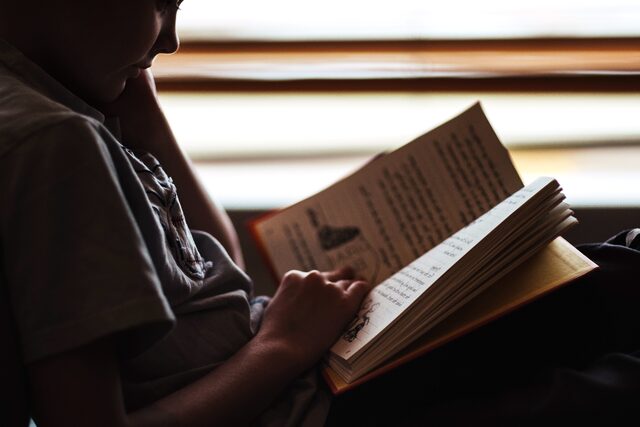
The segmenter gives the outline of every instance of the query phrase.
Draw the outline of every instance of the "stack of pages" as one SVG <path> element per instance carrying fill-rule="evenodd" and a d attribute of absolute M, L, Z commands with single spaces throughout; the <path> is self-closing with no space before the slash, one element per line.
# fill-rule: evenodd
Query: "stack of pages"
<path fill-rule="evenodd" d="M 376 285 L 365 299 L 357 316 L 332 348 L 327 360 L 325 376 L 335 393 L 340 393 L 470 331 L 594 269 L 595 265 L 559 236 L 576 222 L 556 180 L 544 176 L 524 187 L 507 152 L 496 136 L 480 106 L 476 104 L 459 116 L 393 152 L 384 155 L 325 190 L 292 206 L 257 219 L 251 225 L 253 234 L 277 279 L 289 270 L 330 270 L 345 265 L 353 266 L 360 276 Z"/>

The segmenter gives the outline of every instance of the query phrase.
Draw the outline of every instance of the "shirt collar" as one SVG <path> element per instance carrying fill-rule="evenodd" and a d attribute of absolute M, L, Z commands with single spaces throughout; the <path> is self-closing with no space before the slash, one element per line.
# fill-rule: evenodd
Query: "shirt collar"
<path fill-rule="evenodd" d="M 88 116 L 97 120 L 102 124 L 105 120 L 104 115 L 77 96 L 70 91 L 41 68 L 30 60 L 17 49 L 1 38 L 0 39 L 0 65 L 3 65 L 12 72 L 26 84 L 51 99 L 78 113 Z"/>

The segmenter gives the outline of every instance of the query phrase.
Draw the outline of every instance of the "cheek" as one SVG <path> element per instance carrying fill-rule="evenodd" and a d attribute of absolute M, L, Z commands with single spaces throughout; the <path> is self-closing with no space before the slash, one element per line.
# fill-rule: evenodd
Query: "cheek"
<path fill-rule="evenodd" d="M 110 45 L 110 52 L 104 52 L 104 56 L 105 60 L 110 59 L 117 61 L 116 66 L 125 67 L 138 63 L 149 57 L 158 36 L 160 28 L 155 20 L 142 22 L 129 30 L 120 32 L 114 36 Z"/>
<path fill-rule="evenodd" d="M 72 21 L 66 22 L 59 15 L 54 21 L 66 23 L 50 33 L 59 35 L 56 39 L 51 39 L 51 65 L 55 75 L 81 97 L 95 99 L 113 98 L 121 92 L 127 80 L 135 74 L 134 64 L 147 63 L 161 28 L 161 17 L 155 9 L 155 2 L 146 0 L 102 0 L 104 7 L 99 7 L 101 1 L 81 2 Z M 80 7 L 84 3 L 86 7 Z"/>

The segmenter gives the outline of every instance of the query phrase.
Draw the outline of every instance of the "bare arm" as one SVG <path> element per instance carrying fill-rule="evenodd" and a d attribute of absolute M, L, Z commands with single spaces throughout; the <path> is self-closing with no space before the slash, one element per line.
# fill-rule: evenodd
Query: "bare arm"
<path fill-rule="evenodd" d="M 290 272 L 283 280 L 267 310 L 260 332 L 228 361 L 198 381 L 135 413 L 125 414 L 118 371 L 112 343 L 107 339 L 70 352 L 35 363 L 29 368 L 35 415 L 39 427 L 71 425 L 114 426 L 180 426 L 247 425 L 265 410 L 293 379 L 318 361 L 351 319 L 370 287 L 364 282 L 344 279 L 351 274 L 345 270 L 329 273 L 312 273 Z"/>
<path fill-rule="evenodd" d="M 178 144 L 162 110 L 158 102 L 152 75 L 148 72 L 143 72 L 139 78 L 129 81 L 123 94 L 114 104 L 99 107 L 108 116 L 116 116 L 120 119 L 123 141 L 128 148 L 144 150 L 151 153 L 157 158 L 176 184 L 187 222 L 191 228 L 206 231 L 218 239 L 239 266 L 244 267 L 243 257 L 237 234 L 227 214 L 209 195 L 195 174 L 192 164 Z"/>

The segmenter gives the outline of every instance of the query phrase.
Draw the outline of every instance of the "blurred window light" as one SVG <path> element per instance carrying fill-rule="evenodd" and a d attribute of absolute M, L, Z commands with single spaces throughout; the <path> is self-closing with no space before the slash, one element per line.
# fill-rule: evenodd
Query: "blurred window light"
<path fill-rule="evenodd" d="M 188 0 L 183 3 L 179 17 L 179 32 L 184 40 L 205 40 L 226 41 L 249 40 L 356 40 L 423 39 L 479 39 L 557 37 L 631 37 L 640 35 L 640 3 L 636 0 L 538 0 L 533 3 L 509 0 L 459 0 L 437 1 L 413 0 L 325 0 L 320 2 L 305 0 L 236 0 L 224 3 L 210 0 Z"/>
<path fill-rule="evenodd" d="M 267 209 L 287 205 L 316 192 L 358 168 L 375 154 L 395 148 L 449 119 L 479 99 L 498 136 L 510 148 L 514 161 L 525 183 L 541 175 L 555 176 L 561 182 L 573 206 L 640 206 L 640 173 L 636 165 L 640 154 L 640 121 L 640 94 L 497 94 L 493 93 L 441 94 L 392 93 L 388 94 L 300 93 L 296 94 L 160 93 L 160 99 L 179 141 L 196 163 L 197 169 L 207 188 L 226 208 L 245 209 Z"/>
<path fill-rule="evenodd" d="M 169 92 L 160 94 L 160 100 L 179 140 L 194 159 L 223 159 L 347 155 L 367 155 L 397 147 L 451 118 L 477 101 L 481 101 L 487 115 L 501 140 L 509 148 L 616 144 L 639 144 L 640 137 L 640 93 L 576 93 L 553 94 L 535 93 L 404 93 L 239 93 L 183 93 Z"/>
<path fill-rule="evenodd" d="M 637 85 L 640 32 L 640 0 L 539 0 L 531 3 L 508 0 L 384 0 L 326 0 L 318 3 L 305 0 L 237 0 L 225 3 L 208 0 L 185 0 L 178 16 L 178 32 L 186 48 L 182 54 L 160 59 L 153 67 L 158 81 L 173 89 L 160 92 L 160 99 L 179 141 L 194 160 L 208 190 L 229 208 L 268 208 L 289 204 L 316 191 L 354 170 L 376 153 L 392 149 L 449 119 L 479 99 L 499 137 L 511 151 L 516 166 L 526 183 L 543 173 L 560 179 L 571 203 L 580 206 L 640 206 L 640 176 L 635 161 L 640 155 L 640 96 Z M 325 85 L 326 90 L 277 90 L 279 82 L 321 79 L 345 82 L 372 79 L 427 79 L 434 78 L 479 80 L 473 89 L 429 91 L 392 90 L 342 91 Z M 500 91 L 482 84 L 485 77 L 528 77 L 577 79 L 587 76 L 605 79 L 605 85 L 555 92 L 542 84 L 541 89 Z M 211 90 L 229 82 L 266 82 L 274 83 L 266 90 Z M 604 87 L 626 77 L 627 86 Z M 510 42 L 506 39 L 532 39 L 537 51 L 531 52 L 529 40 Z M 441 43 L 402 43 L 415 40 L 445 41 Z M 315 42 L 328 51 L 308 49 Z M 198 83 L 217 83 L 198 90 Z M 380 52 L 382 46 L 395 46 Z"/>

